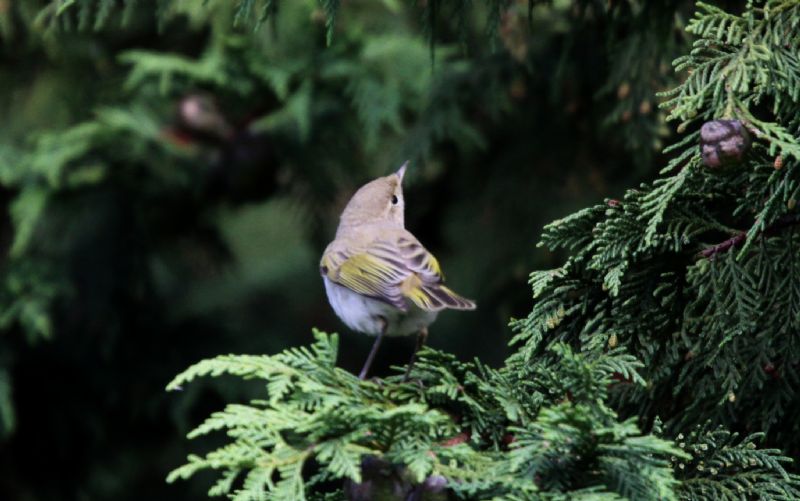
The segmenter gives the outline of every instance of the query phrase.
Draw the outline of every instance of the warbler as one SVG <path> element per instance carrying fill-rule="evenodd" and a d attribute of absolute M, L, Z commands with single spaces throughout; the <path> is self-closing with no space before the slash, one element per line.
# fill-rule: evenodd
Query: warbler
<path fill-rule="evenodd" d="M 338 317 L 352 330 L 377 337 L 359 377 L 365 378 L 384 336 L 402 336 L 418 334 L 417 344 L 406 374 L 413 365 L 417 350 L 425 343 L 428 328 L 442 309 L 471 310 L 475 308 L 474 302 L 459 295 L 444 285 L 444 277 L 437 259 L 405 228 L 404 219 L 405 204 L 402 185 L 408 161 L 395 172 L 387 176 L 378 178 L 364 185 L 353 195 L 341 215 L 335 238 L 326 248 L 321 259 L 320 268 L 328 299 Z"/>

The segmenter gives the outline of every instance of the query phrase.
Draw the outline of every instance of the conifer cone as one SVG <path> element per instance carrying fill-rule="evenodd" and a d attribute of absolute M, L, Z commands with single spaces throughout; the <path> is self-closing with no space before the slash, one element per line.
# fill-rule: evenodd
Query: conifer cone
<path fill-rule="evenodd" d="M 716 169 L 740 161 L 751 145 L 750 135 L 742 123 L 738 120 L 726 120 L 722 119 L 705 122 L 701 129 L 701 145 L 703 162 L 708 168 Z"/>
<path fill-rule="evenodd" d="M 422 484 L 416 485 L 412 482 L 409 472 L 403 466 L 393 465 L 380 458 L 373 456 L 366 456 L 362 459 L 361 470 L 363 479 L 361 483 L 346 481 L 344 491 L 346 499 L 350 501 L 448 501 L 449 497 L 446 478 L 436 475 L 428 477 Z"/>

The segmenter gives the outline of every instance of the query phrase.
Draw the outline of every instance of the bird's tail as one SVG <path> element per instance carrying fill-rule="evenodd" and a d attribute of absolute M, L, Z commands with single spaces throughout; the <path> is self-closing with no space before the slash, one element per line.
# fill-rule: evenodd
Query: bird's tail
<path fill-rule="evenodd" d="M 450 289 L 440 284 L 425 284 L 419 286 L 414 292 L 408 296 L 419 308 L 431 311 L 436 311 L 444 309 L 471 310 L 475 309 L 476 305 L 474 301 L 464 298 Z"/>

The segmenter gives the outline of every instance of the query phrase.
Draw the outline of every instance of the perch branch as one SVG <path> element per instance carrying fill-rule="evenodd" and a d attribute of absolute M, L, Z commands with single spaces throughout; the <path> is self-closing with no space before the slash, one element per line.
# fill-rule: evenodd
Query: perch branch
<path fill-rule="evenodd" d="M 737 246 L 744 242 L 746 238 L 746 232 L 742 232 L 726 240 L 701 251 L 699 255 L 704 258 L 713 258 L 715 255 L 726 252 L 732 248 Z M 772 225 L 764 230 L 760 235 L 771 235 L 784 228 L 800 223 L 800 216 L 796 215 L 788 215 L 780 218 Z"/>

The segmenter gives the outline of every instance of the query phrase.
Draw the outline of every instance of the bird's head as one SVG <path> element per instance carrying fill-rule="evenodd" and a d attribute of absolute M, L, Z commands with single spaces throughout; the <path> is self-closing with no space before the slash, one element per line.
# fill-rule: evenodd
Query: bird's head
<path fill-rule="evenodd" d="M 387 176 L 378 178 L 362 186 L 352 197 L 342 213 L 340 220 L 340 226 L 355 226 L 373 223 L 387 223 L 404 228 L 404 201 L 402 183 L 408 162 L 405 162 L 397 171 Z"/>

